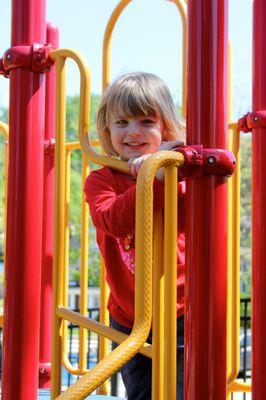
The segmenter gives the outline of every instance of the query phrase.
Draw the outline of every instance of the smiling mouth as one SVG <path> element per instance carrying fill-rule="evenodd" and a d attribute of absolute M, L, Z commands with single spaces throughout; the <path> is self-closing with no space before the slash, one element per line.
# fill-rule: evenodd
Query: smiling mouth
<path fill-rule="evenodd" d="M 127 142 L 123 144 L 129 147 L 135 148 L 138 147 L 142 147 L 146 145 L 148 143 L 142 142 Z"/>

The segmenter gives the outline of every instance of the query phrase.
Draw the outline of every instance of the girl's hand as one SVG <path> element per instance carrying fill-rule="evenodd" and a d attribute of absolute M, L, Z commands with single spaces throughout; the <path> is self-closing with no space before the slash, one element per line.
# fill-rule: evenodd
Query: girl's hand
<path fill-rule="evenodd" d="M 131 173 L 133 177 L 137 177 L 138 174 L 142 164 L 144 160 L 148 158 L 151 154 L 146 154 L 139 157 L 135 158 L 133 158 L 129 159 L 128 164 L 130 172 Z"/>
<path fill-rule="evenodd" d="M 172 150 L 178 147 L 183 146 L 184 146 L 184 142 L 177 140 L 173 140 L 175 141 L 163 141 L 157 150 L 157 151 L 168 150 Z"/>
<path fill-rule="evenodd" d="M 151 154 L 146 154 L 139 157 L 129 159 L 128 164 L 130 172 L 133 177 L 137 177 L 138 174 L 142 164 L 144 160 L 148 158 Z M 168 150 L 172 150 L 180 146 L 184 146 L 184 142 L 176 140 L 174 141 L 168 141 L 162 142 L 160 146 L 158 147 L 157 151 Z M 165 180 L 164 179 L 164 170 L 165 169 L 161 168 L 157 171 L 156 176 L 156 178 L 161 181 Z"/>
<path fill-rule="evenodd" d="M 184 146 L 184 142 L 177 140 L 173 141 L 163 141 L 157 150 L 157 151 L 168 150 L 173 150 L 180 146 Z M 156 178 L 160 181 L 164 181 L 164 168 L 160 168 L 157 172 L 156 174 Z"/>

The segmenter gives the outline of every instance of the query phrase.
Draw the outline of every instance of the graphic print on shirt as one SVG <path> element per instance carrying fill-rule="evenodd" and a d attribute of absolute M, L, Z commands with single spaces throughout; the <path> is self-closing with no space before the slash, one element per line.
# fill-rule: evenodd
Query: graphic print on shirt
<path fill-rule="evenodd" d="M 117 241 L 121 256 L 123 260 L 123 261 L 130 272 L 134 275 L 135 275 L 135 235 L 128 235 L 124 238 L 117 238 Z"/>

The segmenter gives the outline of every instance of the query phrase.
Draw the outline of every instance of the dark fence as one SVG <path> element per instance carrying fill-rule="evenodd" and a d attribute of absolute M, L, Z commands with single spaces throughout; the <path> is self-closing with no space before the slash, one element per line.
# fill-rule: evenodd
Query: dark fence
<path fill-rule="evenodd" d="M 240 310 L 240 322 L 241 326 L 240 343 L 240 370 L 238 378 L 242 379 L 245 381 L 251 377 L 251 319 L 250 314 L 251 298 L 245 298 L 241 299 Z M 69 324 L 68 329 L 68 354 L 69 360 L 74 366 L 78 364 L 78 332 L 79 328 L 77 325 Z M 92 332 L 88 332 L 88 336 L 87 338 L 88 342 L 87 349 L 88 347 L 87 358 L 87 368 L 92 368 L 99 360 L 99 340 L 98 335 L 93 334 Z M 65 370 L 63 370 L 62 379 L 62 384 L 65 386 L 70 386 L 76 378 Z M 111 396 L 118 396 L 118 373 L 111 378 Z M 88 308 L 88 317 L 97 321 L 99 320 L 99 308 Z M 0 345 L 0 372 L 1 374 L 2 358 L 2 351 Z M 2 330 L 0 327 L 0 343 L 2 343 Z M 243 395 L 243 400 L 247 399 L 245 393 Z M 115 344 L 112 344 L 112 348 L 114 348 Z M 232 393 L 232 399 L 234 398 Z"/>

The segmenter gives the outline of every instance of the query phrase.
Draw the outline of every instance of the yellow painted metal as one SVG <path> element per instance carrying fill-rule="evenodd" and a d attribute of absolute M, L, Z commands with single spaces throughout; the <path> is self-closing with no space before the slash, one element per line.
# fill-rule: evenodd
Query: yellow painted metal
<path fill-rule="evenodd" d="M 251 384 L 242 381 L 236 380 L 230 384 L 229 389 L 232 392 L 251 392 L 252 388 Z"/>
<path fill-rule="evenodd" d="M 7 210 L 7 194 L 8 176 L 8 164 L 9 154 L 8 149 L 9 151 L 8 144 L 9 128 L 7 124 L 1 121 L 0 122 L 0 134 L 2 134 L 5 140 L 5 210 Z M 5 263 L 5 250 L 4 252 L 4 265 Z M 6 239 L 6 235 L 5 233 L 5 237 Z M 6 223 L 5 226 L 6 228 Z"/>
<path fill-rule="evenodd" d="M 57 310 L 57 314 L 61 319 L 65 319 L 77 325 L 85 328 L 97 334 L 104 336 L 113 341 L 117 343 L 122 343 L 129 336 L 115 329 L 110 327 L 91 319 L 85 317 L 80 314 L 60 305 Z M 152 358 L 152 346 L 146 343 L 140 348 L 139 352 L 147 357 Z"/>
<path fill-rule="evenodd" d="M 153 246 L 154 250 L 153 271 L 153 328 L 152 361 L 152 400 L 163 400 L 164 369 L 164 278 L 163 245 L 163 238 L 164 234 L 163 223 L 163 218 L 162 211 L 157 211 L 154 216 L 154 225 Z"/>
<path fill-rule="evenodd" d="M 111 42 L 112 34 L 115 26 L 121 14 L 126 7 L 132 0 L 121 0 L 118 4 L 114 10 L 107 24 L 104 36 L 103 47 L 103 63 L 102 86 L 103 93 L 110 82 L 110 64 Z M 182 0 L 169 0 L 176 4 L 181 17 L 182 25 L 183 29 L 182 42 L 182 115 L 185 116 L 186 114 L 186 109 L 187 87 L 186 83 L 187 59 L 187 8 L 186 1 Z"/>
<path fill-rule="evenodd" d="M 240 357 L 240 347 L 239 342 L 240 326 L 240 289 L 239 285 L 240 275 L 239 271 L 240 269 L 240 159 L 239 142 L 240 136 L 235 123 L 234 129 L 230 130 L 229 135 L 230 140 L 229 147 L 235 155 L 237 163 L 237 167 L 233 176 L 228 179 L 228 189 L 229 193 L 228 200 L 228 254 L 229 258 L 228 283 L 228 338 L 228 354 L 230 362 L 228 365 L 228 375 L 227 379 L 229 384 L 236 379 L 239 371 Z"/>
<path fill-rule="evenodd" d="M 177 260 L 176 248 L 177 244 L 176 240 L 177 236 L 177 170 L 176 166 L 174 166 L 165 170 L 165 199 L 164 232 L 164 265 L 165 297 L 165 322 L 164 345 L 164 362 L 165 366 L 164 377 L 164 399 L 174 399 L 176 396 L 176 315 L 176 282 L 177 270 L 176 266 Z"/>
<path fill-rule="evenodd" d="M 81 249 L 80 272 L 80 314 L 87 316 L 88 302 L 88 243 L 89 221 L 89 211 L 88 206 L 83 195 L 82 199 L 81 232 Z M 87 329 L 81 328 L 79 332 L 79 370 L 87 370 L 86 343 L 87 345 Z M 82 152 L 82 187 L 84 187 L 84 184 L 89 171 L 88 164 L 88 159 L 86 154 Z"/>
<path fill-rule="evenodd" d="M 251 390 L 251 384 L 238 381 L 236 378 L 238 374 L 240 365 L 240 344 L 239 340 L 240 334 L 240 328 L 239 324 L 240 318 L 240 240 L 240 165 L 241 161 L 240 156 L 240 133 L 238 130 L 236 123 L 230 123 L 229 127 L 231 130 L 231 150 L 236 156 L 237 167 L 234 174 L 229 181 L 229 189 L 231 186 L 231 200 L 229 199 L 231 203 L 231 218 L 233 235 L 231 236 L 230 251 L 232 258 L 231 282 L 230 286 L 231 290 L 231 296 L 228 298 L 231 303 L 231 313 L 229 317 L 232 320 L 227 322 L 231 325 L 230 331 L 231 335 L 230 341 L 231 345 L 231 366 L 228 377 L 228 393 L 237 391 L 250 392 Z"/>
<path fill-rule="evenodd" d="M 187 75 L 186 77 L 187 71 L 187 2 L 184 0 L 167 0 L 176 4 L 177 7 L 180 14 L 183 29 L 182 40 L 182 104 L 181 106 L 182 114 L 185 118 L 186 114 L 187 94 Z"/>
<path fill-rule="evenodd" d="M 68 289 L 69 281 L 68 277 L 69 261 L 68 257 L 69 251 L 69 220 L 68 213 L 69 215 L 70 192 L 70 179 L 71 157 L 71 151 L 66 149 L 65 154 L 65 165 L 61 167 L 65 169 L 65 194 L 61 200 L 60 205 L 65 211 L 64 224 L 64 256 L 63 281 L 63 303 L 66 307 L 68 304 Z M 62 321 L 62 360 L 64 365 L 67 369 L 71 368 L 73 374 L 74 369 L 68 359 L 67 352 L 67 343 L 68 329 L 68 325 L 67 321 Z"/>
<path fill-rule="evenodd" d="M 3 328 L 3 321 L 4 315 L 2 314 L 0 314 L 0 327 Z"/>
<path fill-rule="evenodd" d="M 109 324 L 109 314 L 107 308 L 107 304 L 109 292 L 107 283 L 106 282 L 106 276 L 104 262 L 101 256 L 100 269 L 100 322 L 106 326 L 110 325 Z M 109 351 L 109 341 L 105 336 L 100 335 L 99 340 L 99 360 L 103 359 L 108 355 Z M 107 381 L 106 381 L 99 387 L 98 392 L 99 394 L 106 395 L 109 393 L 109 385 Z"/>
<path fill-rule="evenodd" d="M 233 264 L 236 262 L 233 258 L 233 243 L 232 243 L 234 232 L 235 234 L 233 223 L 233 208 L 235 204 L 233 202 L 233 194 L 235 194 L 233 191 L 233 179 L 229 177 L 228 182 L 228 212 L 227 225 L 228 223 L 227 232 L 227 381 L 231 381 L 232 373 L 233 373 L 232 356 L 233 352 L 232 343 L 233 334 L 232 329 L 232 321 L 233 317 L 232 310 L 232 284 Z M 232 114 L 232 76 L 231 53 L 231 49 L 230 42 L 229 40 L 228 65 L 228 119 L 231 120 Z M 228 149 L 232 151 L 233 143 L 233 137 L 232 132 L 233 131 L 229 130 L 228 135 Z M 230 400 L 231 395 L 229 390 L 227 390 L 227 400 Z"/>
<path fill-rule="evenodd" d="M 7 124 L 1 121 L 0 122 L 0 132 L 3 136 L 6 141 L 8 141 L 8 139 L 9 129 Z"/>
<path fill-rule="evenodd" d="M 136 287 L 135 302 L 135 321 L 132 332 L 128 338 L 84 376 L 82 377 L 62 394 L 57 399 L 79 399 L 89 394 L 110 376 L 126 362 L 137 353 L 146 340 L 150 330 L 151 324 L 151 312 L 152 304 L 151 300 L 152 286 L 152 236 L 153 214 L 153 181 L 156 171 L 161 167 L 171 167 L 174 165 L 180 166 L 184 163 L 184 158 L 182 154 L 175 152 L 162 151 L 154 154 L 146 160 L 144 162 L 137 180 L 136 211 L 136 262 L 135 283 Z"/>
<path fill-rule="evenodd" d="M 118 19 L 122 12 L 125 8 L 131 1 L 132 0 L 121 0 L 115 8 L 107 24 L 105 31 L 103 45 L 103 60 L 102 83 L 102 91 L 104 92 L 106 88 L 110 81 L 110 57 L 111 39 L 112 33 Z"/>
<path fill-rule="evenodd" d="M 74 142 L 69 142 L 65 144 L 66 151 L 67 150 L 76 150 L 81 149 L 80 142 L 78 141 Z M 92 139 L 91 144 L 93 147 L 100 146 L 100 141 L 98 140 L 93 140 Z"/>
<path fill-rule="evenodd" d="M 65 247 L 65 210 L 62 206 L 65 195 L 65 132 L 66 106 L 65 77 L 65 58 L 57 54 L 56 61 L 56 136 L 55 159 L 55 199 L 54 232 L 54 250 L 53 273 L 53 321 L 52 344 L 52 374 L 51 397 L 53 400 L 61 393 L 61 377 L 62 339 L 61 320 L 57 314 L 57 306 L 64 303 L 63 293 L 64 281 L 63 282 L 65 255 L 64 251 Z M 53 52 L 54 58 L 56 53 Z"/>

